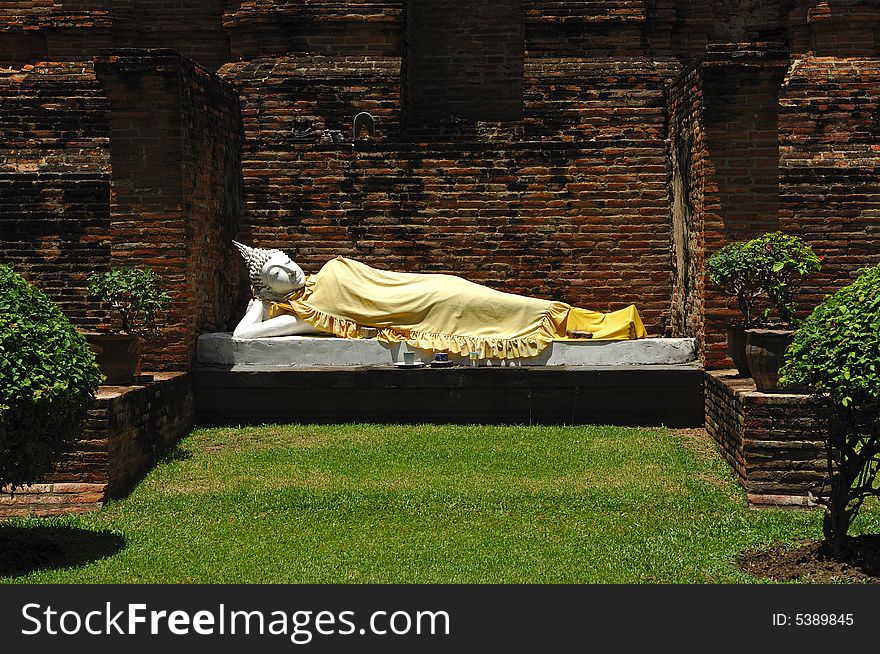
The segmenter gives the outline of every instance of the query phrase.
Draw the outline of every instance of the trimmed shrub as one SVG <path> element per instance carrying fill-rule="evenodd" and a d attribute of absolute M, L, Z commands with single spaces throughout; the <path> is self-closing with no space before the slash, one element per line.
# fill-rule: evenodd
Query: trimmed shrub
<path fill-rule="evenodd" d="M 743 326 L 748 327 L 754 326 L 758 322 L 757 307 L 758 299 L 765 294 L 759 269 L 747 252 L 745 242 L 734 242 L 723 247 L 708 258 L 705 265 L 705 273 L 709 280 L 730 295 L 736 297 L 738 308 L 743 316 Z"/>
<path fill-rule="evenodd" d="M 14 272 L 10 266 L 0 264 L 0 488 L 8 484 L 15 487 L 34 482 L 52 466 L 78 435 L 101 379 L 93 355 L 84 339 L 49 298 Z"/>
<path fill-rule="evenodd" d="M 88 280 L 89 293 L 107 305 L 111 312 L 119 317 L 122 333 L 144 336 L 155 336 L 159 332 L 156 322 L 156 314 L 166 308 L 170 302 L 170 295 L 162 288 L 160 276 L 150 268 L 114 268 L 109 271 L 92 273 Z"/>
<path fill-rule="evenodd" d="M 880 493 L 874 483 L 880 464 L 880 265 L 862 270 L 854 282 L 826 298 L 800 326 L 786 354 L 786 362 L 781 371 L 781 384 L 803 384 L 811 389 L 825 434 L 830 489 L 820 491 L 818 499 L 826 507 L 824 535 L 834 554 L 844 552 L 848 529 L 866 498 Z"/>
<path fill-rule="evenodd" d="M 743 315 L 745 328 L 769 323 L 771 314 L 775 310 L 779 320 L 787 327 L 792 327 L 795 321 L 796 306 L 792 297 L 804 279 L 820 270 L 821 260 L 809 245 L 805 244 L 800 238 L 773 231 L 748 241 L 729 243 L 706 259 L 705 273 L 709 280 L 727 293 L 736 297 L 739 310 Z M 766 300 L 767 307 L 760 311 L 759 300 Z"/>
<path fill-rule="evenodd" d="M 797 308 L 793 296 L 805 278 L 821 270 L 821 258 L 813 251 L 812 247 L 804 243 L 800 238 L 779 232 L 773 232 L 761 236 L 747 242 L 744 247 L 744 254 L 758 271 L 761 279 L 760 284 L 764 291 L 771 306 L 765 313 L 765 321 L 769 318 L 771 310 L 775 310 L 780 321 L 789 328 L 794 327 Z"/>

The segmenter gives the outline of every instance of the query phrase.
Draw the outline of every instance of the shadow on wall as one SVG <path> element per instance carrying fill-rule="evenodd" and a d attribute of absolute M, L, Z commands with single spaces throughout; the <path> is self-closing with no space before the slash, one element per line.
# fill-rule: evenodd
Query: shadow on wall
<path fill-rule="evenodd" d="M 64 526 L 32 526 L 0 525 L 0 577 L 16 577 L 25 575 L 38 570 L 75 567 L 114 555 L 126 547 L 126 540 L 123 536 L 107 531 L 96 531 Z"/>

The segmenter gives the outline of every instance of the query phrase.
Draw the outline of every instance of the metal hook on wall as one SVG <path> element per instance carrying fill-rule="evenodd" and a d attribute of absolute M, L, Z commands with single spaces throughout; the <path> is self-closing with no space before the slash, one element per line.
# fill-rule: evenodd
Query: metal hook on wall
<path fill-rule="evenodd" d="M 360 112 L 354 117 L 353 124 L 353 142 L 357 142 L 360 134 L 363 129 L 366 129 L 370 138 L 375 138 L 375 120 L 371 114 L 367 112 Z"/>

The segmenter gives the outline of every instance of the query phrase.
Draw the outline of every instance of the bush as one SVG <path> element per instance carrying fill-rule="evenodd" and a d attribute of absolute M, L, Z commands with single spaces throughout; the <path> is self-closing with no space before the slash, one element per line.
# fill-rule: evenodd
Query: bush
<path fill-rule="evenodd" d="M 818 271 L 821 267 L 821 260 L 812 249 L 797 237 L 778 232 L 772 232 L 745 242 L 735 242 L 723 247 L 706 260 L 706 275 L 711 282 L 737 298 L 738 307 L 745 319 L 744 327 L 751 327 L 768 323 L 773 309 L 786 328 L 793 325 L 797 308 L 793 300 L 793 295 L 804 278 Z M 765 297 L 769 306 L 761 311 L 758 306 L 758 300 Z"/>
<path fill-rule="evenodd" d="M 744 245 L 744 256 L 751 260 L 756 268 L 760 277 L 760 285 L 766 295 L 771 307 L 785 326 L 791 328 L 795 321 L 796 306 L 793 297 L 803 279 L 819 271 L 821 267 L 821 260 L 811 247 L 795 236 L 787 235 L 781 232 L 773 232 L 753 239 Z M 765 312 L 765 320 L 769 317 L 772 310 Z"/>
<path fill-rule="evenodd" d="M 758 268 L 749 255 L 744 242 L 735 242 L 725 246 L 710 256 L 706 261 L 705 270 L 706 275 L 712 283 L 718 286 L 725 292 L 737 298 L 738 307 L 743 316 L 745 327 L 752 327 L 758 319 L 756 308 L 758 299 L 765 294 L 761 283 L 762 279 Z"/>
<path fill-rule="evenodd" d="M 155 335 L 158 330 L 155 322 L 157 313 L 166 308 L 170 301 L 170 296 L 162 287 L 159 275 L 149 268 L 115 268 L 107 272 L 92 273 L 88 280 L 89 293 L 107 305 L 111 312 L 118 314 L 122 332 L 144 336 Z"/>
<path fill-rule="evenodd" d="M 786 362 L 781 371 L 781 383 L 803 384 L 811 388 L 825 434 L 830 490 L 821 489 L 819 500 L 826 508 L 824 529 L 825 537 L 835 554 L 841 554 L 845 545 L 848 529 L 866 498 L 880 493 L 875 487 L 875 480 L 880 464 L 880 265 L 861 270 L 856 281 L 826 298 L 802 324 L 786 354 Z"/>
<path fill-rule="evenodd" d="M 0 265 L 0 487 L 10 484 L 14 487 L 34 482 L 41 475 L 51 469 L 52 465 L 77 436 L 101 379 L 93 355 L 85 341 L 50 299 L 14 272 L 10 266 Z"/>

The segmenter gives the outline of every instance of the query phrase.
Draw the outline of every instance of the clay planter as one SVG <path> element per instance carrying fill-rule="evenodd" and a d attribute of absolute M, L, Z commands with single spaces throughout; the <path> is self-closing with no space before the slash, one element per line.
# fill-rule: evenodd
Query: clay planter
<path fill-rule="evenodd" d="M 734 364 L 740 376 L 747 377 L 751 376 L 746 356 L 746 347 L 747 339 L 744 326 L 730 326 L 728 329 L 728 353 Z"/>
<path fill-rule="evenodd" d="M 96 360 L 101 371 L 106 377 L 105 384 L 119 385 L 132 383 L 141 352 L 139 336 L 134 335 L 110 333 L 85 333 L 83 334 L 96 357 Z"/>
<path fill-rule="evenodd" d="M 803 388 L 794 386 L 778 387 L 779 371 L 784 362 L 784 353 L 793 340 L 795 331 L 784 329 L 755 328 L 745 330 L 747 340 L 746 349 L 746 358 L 748 366 L 758 391 L 766 393 L 800 393 L 807 392 Z"/>

